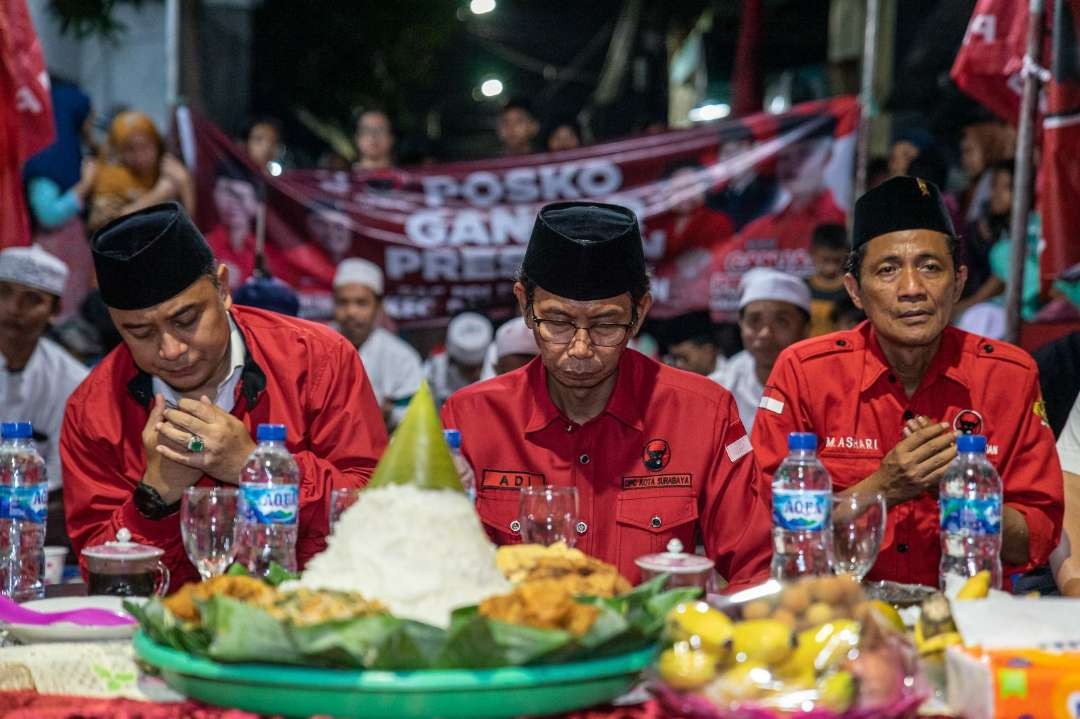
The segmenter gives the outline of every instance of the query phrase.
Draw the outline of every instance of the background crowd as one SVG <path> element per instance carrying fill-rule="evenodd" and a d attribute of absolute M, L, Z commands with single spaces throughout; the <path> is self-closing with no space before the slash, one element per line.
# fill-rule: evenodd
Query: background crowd
<path fill-rule="evenodd" d="M 114 219 L 164 201 L 177 201 L 194 217 L 197 202 L 210 200 L 220 223 L 205 233 L 218 261 L 227 266 L 235 303 L 296 315 L 301 307 L 289 277 L 269 275 L 278 247 L 263 246 L 251 224 L 261 208 L 260 185 L 247 168 L 225 163 L 215 169 L 212 187 L 199 187 L 193 168 L 185 167 L 177 139 L 137 108 L 101 108 L 77 85 L 53 74 L 50 89 L 57 140 L 23 167 L 24 198 L 33 227 L 33 248 L 12 248 L 0 252 L 0 418 L 32 418 L 49 462 L 54 491 L 61 485 L 58 438 L 65 400 L 93 366 L 121 341 L 93 278 L 88 236 Z M 850 244 L 845 213 L 822 188 L 829 143 L 811 139 L 767 166 L 751 168 L 718 185 L 688 192 L 703 174 L 694 162 L 675 163 L 664 172 L 665 191 L 684 200 L 673 203 L 666 219 L 667 256 L 700 251 L 735 233 L 748 237 L 772 230 L 768 215 L 805 201 L 807 220 L 794 225 L 814 267 L 805 279 L 769 268 L 746 272 L 739 287 L 736 322 L 721 323 L 706 309 L 649 319 L 632 347 L 676 367 L 708 377 L 732 392 L 748 433 L 774 362 L 785 347 L 808 337 L 854 327 L 865 318 L 849 297 L 843 281 Z M 436 330 L 399 329 L 382 306 L 388 283 L 379 265 L 329 249 L 334 242 L 318 238 L 334 262 L 332 317 L 324 317 L 359 351 L 388 428 L 392 430 L 424 378 L 440 403 L 466 385 L 521 367 L 539 353 L 533 335 L 511 305 L 457 314 Z M 896 125 L 887 153 L 869 160 L 867 190 L 901 174 L 922 177 L 940 187 L 959 234 L 969 277 L 952 322 L 986 338 L 1005 336 L 1004 300 L 1010 276 L 1009 220 L 1013 201 L 1016 131 L 985 112 L 966 119 L 958 131 L 942 131 L 940 123 L 909 115 Z M 594 134 L 561 112 L 548 116 L 543 104 L 521 96 L 503 103 L 489 120 L 493 141 L 507 158 L 584 147 Z M 328 149 L 317 159 L 318 168 L 363 174 L 366 182 L 396 182 L 400 136 L 390 112 L 369 106 L 356 109 L 351 152 Z M 1041 239 L 1039 214 L 1030 213 L 1022 303 L 1023 320 L 1080 319 L 1080 283 L 1060 279 L 1044 294 L 1037 277 Z M 280 174 L 289 147 L 283 123 L 272 116 L 253 117 L 235 140 L 239 152 L 268 177 Z M 671 276 L 668 291 L 677 297 L 680 284 L 702 281 L 692 273 Z M 653 119 L 638 124 L 639 135 L 664 132 L 666 123 Z M 746 152 L 753 139 L 726 142 L 724 152 Z M 410 162 L 455 159 L 410 153 Z M 334 233 L 331 228 L 311 228 L 312 235 Z"/>

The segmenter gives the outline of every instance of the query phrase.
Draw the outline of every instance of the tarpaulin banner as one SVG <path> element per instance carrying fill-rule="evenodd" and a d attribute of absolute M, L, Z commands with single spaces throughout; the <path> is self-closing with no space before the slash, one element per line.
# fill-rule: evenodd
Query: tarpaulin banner
<path fill-rule="evenodd" d="M 820 223 L 843 223 L 851 203 L 851 179 L 859 108 L 852 97 L 801 104 L 783 115 L 763 114 L 689 129 L 610 142 L 564 152 L 370 172 L 294 170 L 272 178 L 253 168 L 240 147 L 205 119 L 183 107 L 177 114 L 177 129 L 185 159 L 194 170 L 199 190 L 197 219 L 220 260 L 230 265 L 234 285 L 249 276 L 254 264 L 254 228 L 259 202 L 266 202 L 266 257 L 270 271 L 299 291 L 304 316 L 328 317 L 335 264 L 352 255 L 370 259 L 384 269 L 386 280 L 385 310 L 396 321 L 410 323 L 440 319 L 466 309 L 511 307 L 513 284 L 538 208 L 550 202 L 585 199 L 626 205 L 636 212 L 643 224 L 646 257 L 652 265 L 656 315 L 662 317 L 693 309 L 711 308 L 717 320 L 734 318 L 740 277 L 753 266 L 771 266 L 803 275 L 811 274 L 808 246 L 812 231 Z"/>
<path fill-rule="evenodd" d="M 40 42 L 34 29 L 25 0 L 6 0 L 0 4 L 0 247 L 29 243 L 30 233 L 22 189 L 21 167 L 27 158 L 51 144 L 55 137 L 48 78 Z"/>

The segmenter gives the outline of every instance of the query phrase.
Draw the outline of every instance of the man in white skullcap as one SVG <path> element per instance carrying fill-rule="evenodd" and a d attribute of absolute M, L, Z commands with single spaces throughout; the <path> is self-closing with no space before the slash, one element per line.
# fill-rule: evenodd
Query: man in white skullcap
<path fill-rule="evenodd" d="M 407 404 L 417 390 L 423 378 L 422 360 L 414 348 L 392 333 L 377 325 L 381 313 L 384 290 L 384 277 L 379 267 L 370 261 L 358 258 L 345 259 L 338 266 L 333 284 L 334 306 L 334 319 L 338 330 L 357 348 L 389 429 L 393 429 L 403 417 Z"/>
<path fill-rule="evenodd" d="M 490 344 L 486 355 L 481 379 L 489 379 L 522 367 L 540 353 L 532 330 L 528 328 L 523 317 L 516 317 L 503 323 L 496 331 L 494 341 Z"/>
<path fill-rule="evenodd" d="M 50 509 L 47 529 L 50 543 L 66 543 L 61 494 L 62 477 L 59 453 L 59 434 L 68 397 L 87 375 L 88 370 L 59 345 L 43 335 L 58 312 L 69 270 L 64 262 L 35 245 L 31 247 L 13 247 L 0 251 L 0 421 L 28 421 L 32 423 L 37 447 L 46 463 L 50 496 Z"/>
<path fill-rule="evenodd" d="M 490 321 L 482 315 L 472 312 L 465 312 L 454 317 L 448 325 L 444 352 L 433 355 L 426 364 L 425 371 L 434 399 L 439 407 L 454 392 L 481 379 L 485 356 L 493 338 L 493 331 Z"/>
<path fill-rule="evenodd" d="M 807 337 L 810 316 L 811 298 L 809 289 L 800 278 L 771 268 L 755 268 L 745 274 L 740 283 L 739 324 L 744 349 L 730 358 L 724 367 L 709 377 L 731 392 L 736 401 L 741 419 L 749 434 L 752 430 L 755 414 L 764 391 L 764 386 L 780 352 L 788 346 Z"/>
<path fill-rule="evenodd" d="M 517 317 L 506 322 L 496 331 L 494 344 L 496 352 L 495 367 L 495 374 L 500 375 L 522 367 L 538 355 L 539 351 L 533 331 L 526 324 L 524 318 Z"/>

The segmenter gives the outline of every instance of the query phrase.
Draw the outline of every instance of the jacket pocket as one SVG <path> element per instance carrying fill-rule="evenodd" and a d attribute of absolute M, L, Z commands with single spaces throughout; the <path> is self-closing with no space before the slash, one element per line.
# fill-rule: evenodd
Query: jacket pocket
<path fill-rule="evenodd" d="M 497 545 L 516 544 L 521 542 L 519 515 L 520 496 L 518 491 L 494 490 L 478 492 L 476 508 L 485 529 L 490 537 Z"/>
<path fill-rule="evenodd" d="M 616 519 L 619 543 L 618 564 L 620 572 L 632 581 L 638 581 L 640 573 L 633 561 L 643 555 L 665 551 L 670 539 L 677 538 L 682 542 L 685 551 L 692 553 L 695 547 L 696 527 L 699 515 L 696 496 L 690 494 L 630 496 L 624 494 L 617 498 Z"/>

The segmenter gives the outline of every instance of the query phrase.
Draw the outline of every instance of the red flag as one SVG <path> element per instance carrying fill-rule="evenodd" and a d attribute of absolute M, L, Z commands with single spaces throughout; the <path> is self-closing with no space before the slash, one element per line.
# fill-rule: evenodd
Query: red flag
<path fill-rule="evenodd" d="M 56 136 L 49 93 L 49 81 L 39 40 L 34 30 L 25 0 L 5 0 L 0 6 L 0 247 L 29 243 L 30 235 L 22 189 L 21 168 L 27 158 L 51 144 Z"/>
<path fill-rule="evenodd" d="M 1022 80 L 1021 74 L 1026 47 L 1026 34 L 1028 3 L 1017 0 L 978 0 L 951 72 L 951 77 L 960 89 L 1000 117 L 1015 126 L 1018 121 Z"/>
<path fill-rule="evenodd" d="M 1076 161 L 1080 148 L 1080 58 L 1077 54 L 1080 44 L 1077 39 L 1080 26 L 1080 3 L 1076 0 L 1056 0 L 1053 7 L 1052 53 L 1050 60 L 1051 79 L 1045 89 L 1045 114 L 1042 121 L 1043 131 L 1042 160 L 1039 167 L 1040 207 L 1045 247 L 1040 259 L 1040 278 L 1044 291 L 1062 272 L 1080 269 L 1080 242 L 1076 242 L 1076 228 L 1080 226 L 1080 204 L 1075 199 L 1080 196 L 1080 166 Z"/>

